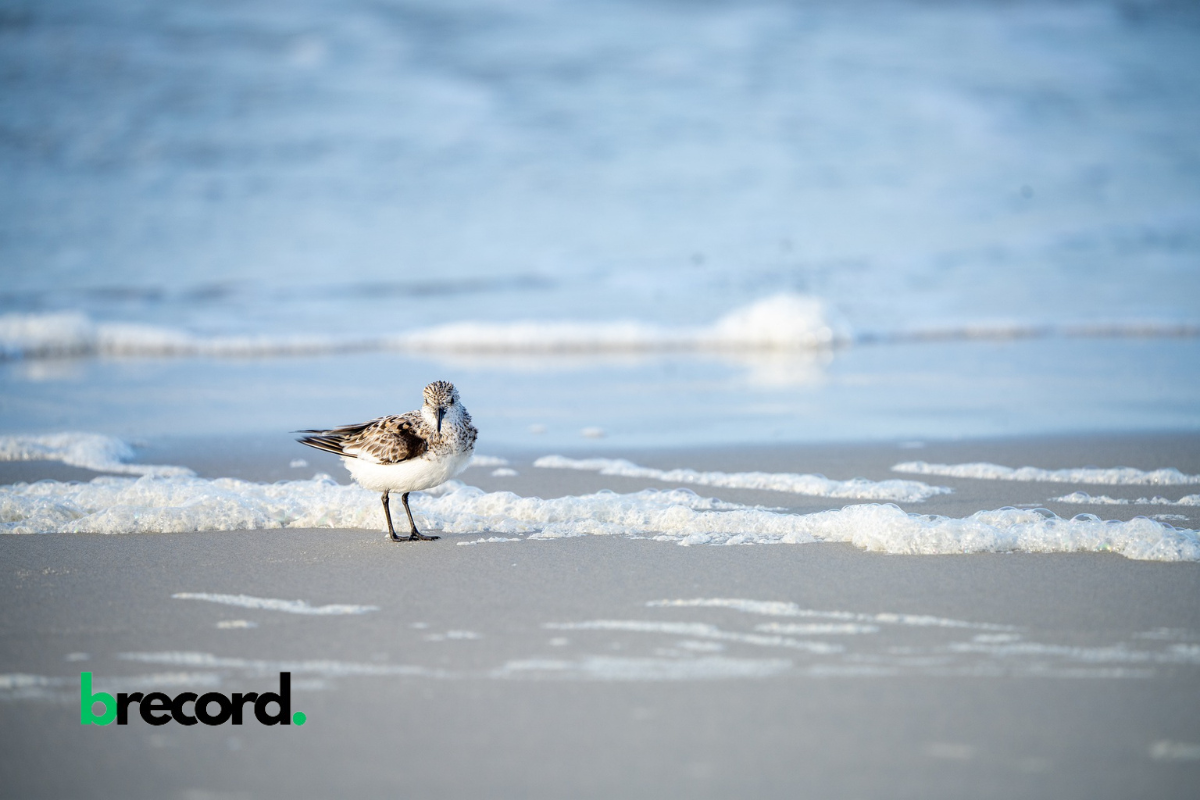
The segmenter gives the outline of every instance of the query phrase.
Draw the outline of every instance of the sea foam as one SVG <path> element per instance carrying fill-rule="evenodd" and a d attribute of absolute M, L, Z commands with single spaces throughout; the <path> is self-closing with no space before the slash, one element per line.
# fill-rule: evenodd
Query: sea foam
<path fill-rule="evenodd" d="M 612 681 L 667 681 L 765 678 L 785 674 L 793 668 L 793 662 L 785 659 L 753 659 L 713 656 L 685 659 L 661 658 L 637 658 L 602 656 L 589 656 L 578 660 L 537 658 L 510 661 L 490 673 L 489 677 L 504 679 L 545 679 L 549 678 Z"/>
<path fill-rule="evenodd" d="M 73 466 L 99 471 L 138 475 L 149 475 L 163 477 L 193 475 L 192 471 L 182 467 L 123 463 L 135 455 L 132 448 L 124 442 L 114 437 L 97 434 L 64 432 L 44 435 L 30 435 L 0 436 L 0 461 L 54 460 Z"/>
<path fill-rule="evenodd" d="M 1065 520 L 1044 510 L 1003 509 L 979 512 L 963 519 L 909 514 L 894 505 L 866 504 L 809 514 L 791 514 L 701 497 L 686 489 L 619 494 L 608 492 L 548 499 L 485 491 L 453 480 L 432 492 L 414 493 L 411 504 L 421 526 L 447 533 L 548 539 L 607 534 L 686 544 L 799 544 L 817 542 L 846 542 L 869 551 L 912 555 L 996 552 L 1114 552 L 1136 560 L 1200 561 L 1200 540 L 1195 533 L 1141 517 L 1125 522 L 1105 521 L 1088 514 Z M 377 495 L 355 486 L 339 485 L 327 476 L 268 484 L 229 479 L 169 478 L 146 476 L 137 479 L 101 476 L 88 483 L 41 482 L 0 487 L 0 531 L 11 533 L 85 532 L 114 533 L 284 528 L 382 528 Z"/>
<path fill-rule="evenodd" d="M 288 600 L 240 595 L 182 592 L 171 595 L 175 599 L 200 600 L 215 603 L 253 609 L 276 611 L 304 615 L 322 616 L 358 614 L 379 610 L 379 606 L 339 604 L 313 606 L 302 600 Z"/>
<path fill-rule="evenodd" d="M 1036 482 L 1075 483 L 1117 485 L 1177 485 L 1200 484 L 1200 475 L 1190 475 L 1173 468 L 1168 468 L 1146 471 L 1126 467 L 1104 468 L 1089 467 L 1052 470 L 1030 467 L 1012 468 L 984 462 L 948 465 L 915 461 L 896 464 L 891 469 L 903 473 L 963 478 Z"/>
<path fill-rule="evenodd" d="M 470 467 L 506 467 L 510 464 L 506 458 L 477 454 L 473 454 L 467 466 Z"/>
<path fill-rule="evenodd" d="M 641 466 L 627 460 L 603 458 L 573 459 L 557 455 L 540 457 L 534 463 L 534 467 L 596 471 L 603 475 L 653 479 L 665 482 L 728 488 L 756 489 L 844 499 L 878 500 L 900 502 L 921 502 L 934 495 L 950 493 L 950 489 L 907 480 L 890 480 L 879 482 L 858 478 L 842 481 L 829 479 L 819 474 L 749 472 L 745 473 L 701 472 L 690 469 L 662 470 Z"/>
<path fill-rule="evenodd" d="M 1161 496 L 1145 497 L 1134 499 L 1115 498 L 1105 495 L 1092 496 L 1085 492 L 1079 491 L 1059 497 L 1050 498 L 1050 502 L 1058 502 L 1074 504 L 1121 505 L 1161 505 L 1200 506 L 1200 494 L 1194 494 L 1183 496 L 1177 501 L 1173 501 Z"/>
<path fill-rule="evenodd" d="M 794 639 L 780 635 L 776 632 L 752 634 L 724 631 L 711 624 L 692 622 L 666 622 L 635 620 L 595 620 L 585 622 L 563 623 L 547 623 L 542 626 L 552 630 L 581 631 L 616 631 L 664 634 L 689 638 L 712 639 L 769 647 L 781 647 L 802 650 L 817 654 L 830 654 L 842 652 L 845 648 L 840 645 Z"/>
<path fill-rule="evenodd" d="M 284 671 L 299 675 L 314 675 L 325 678 L 368 677 L 449 677 L 445 671 L 416 666 L 350 662 L 325 659 L 292 660 L 278 661 L 221 656 L 203 652 L 187 651 L 168 651 L 164 652 L 131 652 L 121 653 L 117 656 L 126 661 L 213 670 L 237 670 L 248 674 L 269 675 Z"/>
<path fill-rule="evenodd" d="M 813 618 L 835 620 L 847 623 L 885 624 L 912 627 L 969 628 L 996 631 L 1013 631 L 1013 626 L 966 621 L 932 616 L 890 612 L 878 613 L 868 613 L 834 610 L 821 610 L 804 608 L 792 602 L 782 601 L 769 601 L 739 598 L 694 598 L 661 600 L 647 602 L 647 607 L 686 608 L 719 608 L 763 616 Z"/>

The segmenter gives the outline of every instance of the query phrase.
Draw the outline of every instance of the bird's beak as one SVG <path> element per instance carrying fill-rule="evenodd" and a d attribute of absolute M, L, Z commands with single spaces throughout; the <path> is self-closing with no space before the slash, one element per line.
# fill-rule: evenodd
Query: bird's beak
<path fill-rule="evenodd" d="M 437 410 L 437 430 L 440 435 L 441 432 L 442 423 L 445 413 L 445 409 L 440 406 Z"/>

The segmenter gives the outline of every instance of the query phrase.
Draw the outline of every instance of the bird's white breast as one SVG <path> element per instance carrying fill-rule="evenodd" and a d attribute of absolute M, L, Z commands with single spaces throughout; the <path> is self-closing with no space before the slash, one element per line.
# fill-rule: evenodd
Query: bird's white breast
<path fill-rule="evenodd" d="M 395 464 L 379 464 L 353 457 L 343 457 L 344 462 L 354 480 L 366 489 L 376 491 L 405 492 L 418 491 L 434 487 L 452 478 L 468 465 L 472 454 L 472 449 L 438 455 L 428 452 L 419 457 Z"/>

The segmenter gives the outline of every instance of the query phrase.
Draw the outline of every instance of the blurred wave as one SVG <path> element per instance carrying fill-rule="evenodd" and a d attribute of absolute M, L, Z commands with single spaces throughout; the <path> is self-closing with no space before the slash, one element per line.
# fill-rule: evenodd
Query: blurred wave
<path fill-rule="evenodd" d="M 1200 324 L 1145 321 L 1139 322 L 1045 325 L 1014 323 L 978 323 L 966 326 L 855 333 L 819 299 L 782 293 L 732 311 L 708 326 L 664 326 L 632 321 L 595 322 L 521 321 L 504 323 L 460 322 L 382 336 L 277 335 L 273 336 L 199 336 L 180 329 L 131 323 L 95 322 L 80 312 L 0 315 L 0 359 L 94 356 L 139 357 L 273 357 L 380 351 L 457 355 L 498 355 L 525 356 L 660 353 L 698 351 L 754 360 L 770 371 L 769 354 L 825 350 L 854 343 L 991 340 L 1061 337 L 1200 337 Z"/>

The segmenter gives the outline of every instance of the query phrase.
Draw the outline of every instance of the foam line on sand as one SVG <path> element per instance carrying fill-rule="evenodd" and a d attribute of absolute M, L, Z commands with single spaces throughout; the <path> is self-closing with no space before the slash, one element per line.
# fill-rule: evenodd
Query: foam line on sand
<path fill-rule="evenodd" d="M 891 470 L 902 473 L 973 479 L 1030 482 L 1073 483 L 1115 485 L 1181 485 L 1200 484 L 1200 475 L 1190 475 L 1173 468 L 1163 468 L 1147 471 L 1126 467 L 1102 468 L 1088 467 L 1050 470 L 1032 467 L 1013 468 L 985 462 L 957 464 L 942 464 L 915 461 L 899 463 L 893 466 Z"/>
<path fill-rule="evenodd" d="M 20 461 L 41 460 L 58 461 L 68 465 L 102 472 L 165 477 L 194 475 L 192 471 L 183 467 L 124 463 L 135 456 L 132 446 L 115 437 L 92 433 L 62 432 L 53 434 L 0 436 L 0 461 Z"/>
<path fill-rule="evenodd" d="M 913 555 L 1001 552 L 1110 552 L 1141 560 L 1200 561 L 1200 539 L 1196 533 L 1143 517 L 1125 521 L 1105 521 L 1087 513 L 1067 520 L 1043 509 L 1005 508 L 981 511 L 962 518 L 911 514 L 894 505 L 862 504 L 802 515 L 705 498 L 685 489 L 649 490 L 627 494 L 608 492 L 546 499 L 478 489 L 453 480 L 432 492 L 413 494 L 412 506 L 420 526 L 450 534 L 472 534 L 503 538 L 524 534 L 525 541 L 601 535 L 651 539 L 683 545 L 800 544 L 819 542 L 844 542 L 869 551 Z M 356 486 L 339 485 L 326 476 L 268 484 L 224 478 L 125 478 L 101 476 L 88 483 L 39 482 L 0 487 L 0 531 L 8 533 L 143 533 L 280 528 L 381 528 L 378 495 Z"/>
<path fill-rule="evenodd" d="M 939 494 L 949 494 L 952 490 L 915 481 L 902 480 L 872 481 L 865 479 L 833 480 L 817 474 L 751 472 L 729 473 L 717 471 L 702 472 L 691 469 L 664 470 L 641 466 L 625 459 L 598 458 L 574 459 L 556 455 L 549 455 L 537 459 L 532 466 L 540 468 L 595 471 L 603 475 L 657 480 L 664 482 L 727 488 L 766 490 L 832 498 L 903 502 L 919 502 Z"/>
<path fill-rule="evenodd" d="M 295 614 L 320 616 L 361 614 L 379 610 L 379 606 L 338 604 L 313 607 L 303 600 L 287 600 L 239 595 L 182 592 L 171 595 L 175 599 L 198 600 L 246 608 L 285 612 Z"/>

